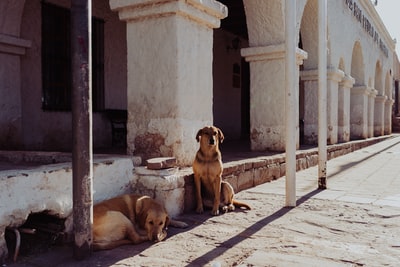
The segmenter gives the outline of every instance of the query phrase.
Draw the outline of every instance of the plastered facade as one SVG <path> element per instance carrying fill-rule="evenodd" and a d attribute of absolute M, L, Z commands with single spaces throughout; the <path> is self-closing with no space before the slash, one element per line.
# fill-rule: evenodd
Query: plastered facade
<path fill-rule="evenodd" d="M 128 113 L 127 153 L 141 156 L 145 159 L 156 156 L 175 156 L 181 165 L 190 165 L 197 146 L 193 138 L 198 129 L 207 124 L 218 124 L 232 140 L 243 137 L 243 126 L 240 121 L 241 111 L 248 108 L 250 127 L 248 134 L 252 150 L 265 150 L 284 151 L 284 80 L 284 10 L 284 1 L 243 0 L 248 38 L 240 37 L 240 49 L 229 49 L 230 41 L 236 37 L 220 27 L 223 20 L 229 16 L 229 2 L 225 5 L 213 0 L 165 1 L 102 0 L 93 3 L 92 14 L 105 21 L 105 82 L 104 97 L 105 109 L 126 109 Z M 373 6 L 369 1 L 342 0 L 328 2 L 328 84 L 328 144 L 390 133 L 394 82 L 398 77 L 398 60 L 394 53 L 395 44 L 389 35 Z M 2 148 L 68 151 L 71 147 L 71 112 L 50 112 L 41 110 L 41 30 L 40 26 L 41 8 L 40 1 L 19 1 L 1 1 L 0 10 L 3 19 L 0 25 L 1 91 L 0 139 Z M 316 144 L 318 128 L 316 106 L 318 78 L 316 72 L 318 65 L 317 49 L 318 41 L 317 0 L 297 1 L 297 28 L 299 45 L 297 66 L 299 79 L 298 112 L 296 136 L 304 129 L 304 140 L 297 139 L 307 144 Z M 250 107 L 241 107 L 242 92 L 230 84 L 233 64 L 243 67 L 243 58 L 249 65 Z M 94 148 L 111 147 L 109 121 L 103 112 L 93 112 Z M 69 0 L 52 0 L 47 2 L 69 9 Z"/>
<path fill-rule="evenodd" d="M 240 47 L 234 49 L 230 42 L 238 36 L 221 27 L 221 22 L 229 16 L 230 1 L 224 1 L 225 5 L 215 0 L 95 0 L 92 7 L 92 14 L 104 21 L 105 109 L 122 109 L 128 112 L 126 154 L 139 156 L 143 159 L 161 156 L 175 156 L 181 166 L 190 166 L 198 146 L 194 138 L 198 129 L 209 124 L 217 124 L 230 139 L 241 139 L 243 127 L 239 118 L 245 107 L 240 105 L 244 93 L 232 81 L 233 66 L 249 65 L 249 106 L 247 112 L 250 126 L 246 137 L 255 151 L 285 151 L 285 134 L 295 134 L 298 148 L 301 143 L 315 145 L 318 138 L 318 77 L 317 73 L 318 65 L 318 0 L 297 0 L 297 48 L 296 77 L 300 81 L 296 86 L 298 111 L 293 119 L 297 126 L 295 132 L 287 133 L 285 127 L 285 6 L 282 0 L 242 0 L 247 37 L 240 36 Z M 328 144 L 383 135 L 391 133 L 392 107 L 395 102 L 393 90 L 395 82 L 400 79 L 399 60 L 394 52 L 395 45 L 370 1 L 356 0 L 328 0 L 328 45 L 327 120 Z M 72 137 L 70 112 L 51 112 L 42 110 L 41 35 L 41 0 L 1 0 L 0 8 L 0 149 L 52 150 L 70 151 Z M 109 120 L 102 112 L 93 112 L 93 139 L 95 148 L 111 147 Z M 52 0 L 47 2 L 69 9 L 69 0 Z M 133 178 L 136 182 L 140 180 L 140 174 L 134 173 Z M 141 175 L 153 176 L 142 169 Z M 304 131 L 304 141 L 300 137 L 300 131 Z M 21 193 L 8 191 L 8 195 Z"/>

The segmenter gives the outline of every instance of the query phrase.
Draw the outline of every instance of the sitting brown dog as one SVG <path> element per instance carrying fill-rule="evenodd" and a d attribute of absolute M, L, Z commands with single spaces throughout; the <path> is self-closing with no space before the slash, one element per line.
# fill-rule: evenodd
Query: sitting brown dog
<path fill-rule="evenodd" d="M 200 147 L 196 154 L 193 164 L 193 168 L 196 193 L 197 207 L 196 212 L 201 214 L 204 210 L 204 206 L 212 208 L 211 215 L 218 215 L 220 207 L 224 212 L 234 210 L 235 206 L 251 209 L 249 205 L 237 201 L 233 199 L 234 195 L 234 191 L 232 187 L 228 182 L 222 181 L 222 176 L 223 166 L 221 153 L 219 147 L 219 143 L 222 143 L 224 139 L 224 135 L 220 129 L 214 126 L 207 126 L 197 131 L 196 140 L 200 143 Z M 202 185 L 204 189 L 202 193 Z"/>
<path fill-rule="evenodd" d="M 148 240 L 158 242 L 164 240 L 167 235 L 166 229 L 168 225 L 183 228 L 187 226 L 186 223 L 173 220 L 170 219 L 163 205 L 148 196 L 132 195 L 125 194 L 96 204 L 93 208 L 93 249 L 98 250 L 111 249 L 126 244 L 137 244 Z"/>

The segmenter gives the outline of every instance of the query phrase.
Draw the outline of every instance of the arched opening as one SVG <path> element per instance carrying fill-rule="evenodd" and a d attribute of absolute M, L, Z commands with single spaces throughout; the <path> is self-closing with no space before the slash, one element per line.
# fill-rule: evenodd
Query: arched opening
<path fill-rule="evenodd" d="M 360 42 L 356 42 L 353 48 L 352 58 L 351 67 L 351 75 L 355 80 L 355 86 L 365 85 L 364 72 L 364 67 L 362 50 Z"/>
<path fill-rule="evenodd" d="M 368 137 L 368 91 L 365 82 L 366 82 L 364 74 L 364 62 L 361 44 L 357 41 L 354 45 L 353 48 L 351 66 L 351 75 L 355 80 L 354 86 L 351 90 L 351 94 L 350 127 L 350 138 L 354 140 L 360 139 L 364 139 Z"/>
<path fill-rule="evenodd" d="M 392 91 L 391 80 L 389 72 L 386 74 L 385 83 L 385 89 L 384 87 L 385 95 L 386 95 L 388 99 L 392 99 L 392 93 L 391 93 Z"/>
<path fill-rule="evenodd" d="M 317 0 L 308 0 L 305 6 L 301 21 L 300 33 L 301 37 L 301 48 L 308 53 L 308 58 L 304 62 L 304 70 L 310 70 L 318 68 L 318 13 L 317 15 L 318 8 L 318 4 Z"/>
<path fill-rule="evenodd" d="M 379 61 L 378 60 L 376 64 L 375 75 L 375 81 L 374 86 L 377 91 L 378 91 L 378 95 L 384 95 L 384 91 L 382 87 L 382 69 L 381 65 Z"/>
<path fill-rule="evenodd" d="M 228 17 L 221 21 L 221 28 L 214 30 L 213 67 L 213 112 L 214 124 L 222 129 L 226 138 L 227 142 L 234 140 L 249 140 L 250 126 L 250 74 L 249 63 L 244 60 L 241 55 L 241 48 L 248 47 L 248 35 L 244 7 L 242 1 L 236 1 L 222 0 L 220 2 L 227 6 L 229 11 Z"/>

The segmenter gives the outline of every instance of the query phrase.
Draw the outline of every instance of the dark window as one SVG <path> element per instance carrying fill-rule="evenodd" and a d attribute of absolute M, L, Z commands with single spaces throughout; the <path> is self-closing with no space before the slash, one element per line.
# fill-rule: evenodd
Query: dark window
<path fill-rule="evenodd" d="M 43 2 L 42 7 L 42 81 L 43 85 L 42 100 L 42 109 L 50 111 L 71 111 L 71 50 L 70 27 L 70 10 L 49 4 Z M 92 22 L 92 98 L 94 111 L 104 110 L 104 21 L 93 17 Z"/>

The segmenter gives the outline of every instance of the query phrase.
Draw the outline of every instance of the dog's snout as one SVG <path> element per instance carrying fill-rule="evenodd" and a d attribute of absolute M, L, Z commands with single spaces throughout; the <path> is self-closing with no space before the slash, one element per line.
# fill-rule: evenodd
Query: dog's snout
<path fill-rule="evenodd" d="M 163 241 L 167 236 L 167 234 L 166 230 L 161 230 L 163 231 L 159 233 L 155 233 L 153 234 L 151 239 L 153 240 L 151 241 L 157 242 L 155 243 Z"/>
<path fill-rule="evenodd" d="M 209 141 L 209 142 L 210 145 L 214 145 L 215 143 L 215 142 L 214 138 L 210 138 Z"/>

